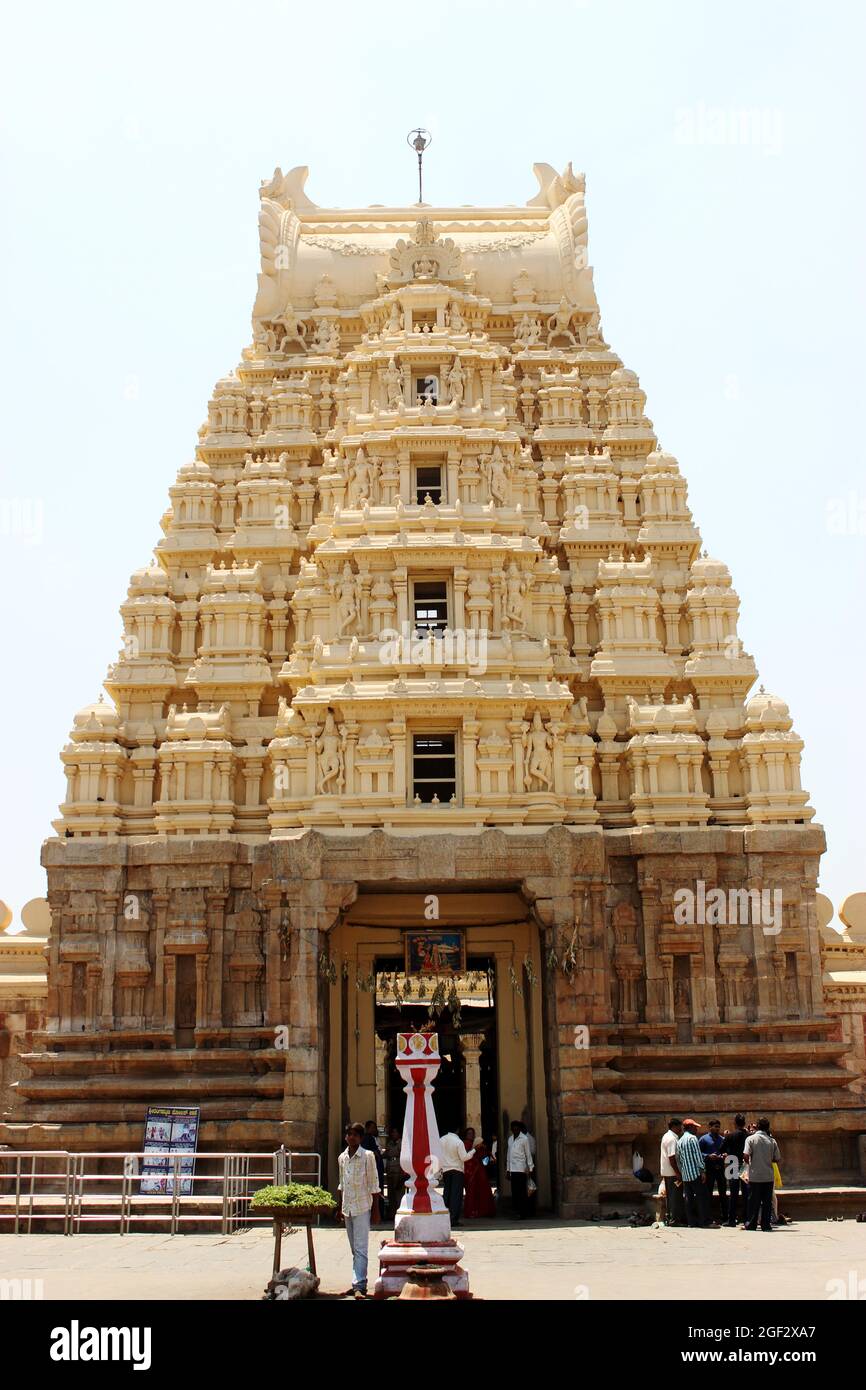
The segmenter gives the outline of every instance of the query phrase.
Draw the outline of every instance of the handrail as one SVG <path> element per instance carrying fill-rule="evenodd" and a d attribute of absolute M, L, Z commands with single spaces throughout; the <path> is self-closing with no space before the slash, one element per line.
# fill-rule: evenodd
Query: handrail
<path fill-rule="evenodd" d="M 134 1222 L 148 1226 L 168 1225 L 169 1234 L 179 1234 L 187 1224 L 216 1224 L 223 1235 L 271 1218 L 256 1217 L 249 1208 L 256 1187 L 292 1181 L 294 1175 L 320 1186 L 323 1161 L 318 1153 L 287 1151 L 283 1145 L 277 1151 L 201 1151 L 191 1156 L 173 1151 L 130 1151 L 0 1150 L 0 1232 L 11 1221 L 14 1234 L 32 1233 L 33 1218 L 62 1220 L 64 1235 L 79 1234 L 84 1226 L 116 1222 L 120 1235 L 129 1233 Z M 135 1184 L 144 1178 L 143 1159 L 165 1159 L 166 1190 L 155 1194 L 136 1192 Z M 10 1165 L 14 1198 L 11 1211 L 5 1209 L 2 1179 L 8 1180 Z M 184 1171 L 183 1159 L 194 1158 L 193 1172 Z M 89 1171 L 90 1160 L 111 1171 Z M 97 1210 L 86 1210 L 90 1201 L 97 1203 Z M 43 1164 L 42 1160 L 55 1160 L 54 1166 Z M 99 1192 L 110 1184 L 113 1190 Z"/>

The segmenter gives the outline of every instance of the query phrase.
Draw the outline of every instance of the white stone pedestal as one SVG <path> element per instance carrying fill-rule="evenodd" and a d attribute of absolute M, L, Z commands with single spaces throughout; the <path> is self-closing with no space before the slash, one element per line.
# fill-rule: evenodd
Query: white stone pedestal
<path fill-rule="evenodd" d="M 442 1266 L 443 1280 L 457 1297 L 470 1297 L 468 1276 L 459 1263 L 465 1251 L 451 1236 L 450 1215 L 433 1183 L 435 1161 L 441 1157 L 438 1132 L 432 1101 L 432 1081 L 439 1069 L 438 1039 L 435 1033 L 402 1033 L 398 1035 L 396 1064 L 405 1083 L 407 1102 L 401 1151 L 401 1165 L 408 1176 L 405 1193 L 395 1220 L 394 1239 L 381 1242 L 378 1276 L 373 1295 L 379 1298 L 399 1295 L 407 1279 L 406 1268 L 416 1265 Z"/>

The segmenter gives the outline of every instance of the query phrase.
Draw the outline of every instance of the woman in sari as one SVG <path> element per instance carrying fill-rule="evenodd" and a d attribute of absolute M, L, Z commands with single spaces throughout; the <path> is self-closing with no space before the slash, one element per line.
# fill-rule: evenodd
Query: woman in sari
<path fill-rule="evenodd" d="M 464 1198 L 463 1215 L 466 1220 L 496 1216 L 496 1207 L 489 1176 L 489 1151 L 482 1139 L 476 1142 L 474 1129 L 470 1127 L 464 1133 L 463 1142 L 466 1149 L 473 1151 L 472 1156 L 464 1165 Z"/>

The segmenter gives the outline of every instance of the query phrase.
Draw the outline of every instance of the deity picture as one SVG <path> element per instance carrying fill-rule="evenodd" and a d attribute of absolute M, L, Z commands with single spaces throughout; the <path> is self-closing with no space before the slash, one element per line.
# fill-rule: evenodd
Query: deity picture
<path fill-rule="evenodd" d="M 456 975 L 465 972 L 465 947 L 463 935 L 460 931 L 412 931 L 404 934 L 406 975 Z"/>

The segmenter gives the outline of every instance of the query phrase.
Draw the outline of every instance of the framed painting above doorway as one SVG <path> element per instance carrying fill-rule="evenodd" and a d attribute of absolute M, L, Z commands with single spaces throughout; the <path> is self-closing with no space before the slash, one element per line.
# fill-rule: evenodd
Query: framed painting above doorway
<path fill-rule="evenodd" d="M 431 931 L 427 930 L 411 930 L 404 933 L 405 971 L 406 975 L 445 976 L 465 974 L 465 941 L 463 932 L 456 930 Z"/>

